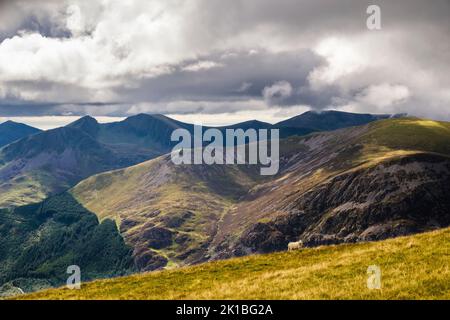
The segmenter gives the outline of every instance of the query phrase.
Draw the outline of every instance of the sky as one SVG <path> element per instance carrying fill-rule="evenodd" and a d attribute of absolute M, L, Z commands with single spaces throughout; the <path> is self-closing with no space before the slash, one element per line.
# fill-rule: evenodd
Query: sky
<path fill-rule="evenodd" d="M 254 119 L 274 123 L 309 110 L 338 110 L 366 113 L 407 113 L 411 115 L 441 120 L 450 120 L 450 0 L 392 0 L 387 1 L 343 0 L 232 0 L 132 0 L 128 1 L 108 0 L 93 1 L 71 0 L 0 0 L 0 122 L 9 119 L 24 122 L 45 129 L 65 124 L 81 116 L 91 115 L 104 122 L 117 120 L 139 113 L 162 113 L 183 121 L 219 125 Z M 381 7 L 381 30 L 367 29 L 367 8 L 371 3 Z"/>

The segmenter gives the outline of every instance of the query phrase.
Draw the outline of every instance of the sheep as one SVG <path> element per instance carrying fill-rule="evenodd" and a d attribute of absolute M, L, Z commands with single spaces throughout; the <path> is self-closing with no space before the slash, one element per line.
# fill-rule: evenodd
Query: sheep
<path fill-rule="evenodd" d="M 303 241 L 299 241 L 297 242 L 292 242 L 288 244 L 288 251 L 300 250 L 304 246 Z"/>

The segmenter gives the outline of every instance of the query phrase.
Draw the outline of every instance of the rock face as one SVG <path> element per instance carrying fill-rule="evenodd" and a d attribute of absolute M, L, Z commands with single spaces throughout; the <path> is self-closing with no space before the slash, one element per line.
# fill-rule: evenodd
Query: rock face
<path fill-rule="evenodd" d="M 250 252 L 269 252 L 285 249 L 290 241 L 302 240 L 307 246 L 314 246 L 350 242 L 379 240 L 450 226 L 450 158 L 429 154 L 417 154 L 399 159 L 392 159 L 372 167 L 355 170 L 338 176 L 305 193 L 285 208 L 286 214 L 266 223 L 258 223 L 250 227 L 243 233 L 238 242 L 232 249 L 231 255 L 240 255 Z"/>
<path fill-rule="evenodd" d="M 156 249 L 161 249 L 167 247 L 171 245 L 173 240 L 173 234 L 170 230 L 160 227 L 153 227 L 151 228 L 143 231 L 142 233 L 142 237 L 147 240 L 147 243 L 149 247 Z"/>

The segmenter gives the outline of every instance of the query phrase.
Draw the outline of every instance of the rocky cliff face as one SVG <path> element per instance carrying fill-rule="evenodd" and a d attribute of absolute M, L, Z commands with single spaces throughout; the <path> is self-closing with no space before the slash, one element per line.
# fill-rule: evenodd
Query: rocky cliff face
<path fill-rule="evenodd" d="M 356 169 L 339 175 L 299 196 L 296 200 L 283 209 L 285 213 L 266 223 L 257 223 L 247 228 L 237 242 L 231 248 L 229 255 L 242 255 L 255 252 L 269 252 L 285 249 L 290 241 L 302 240 L 307 246 L 313 246 L 362 241 L 373 241 L 450 226 L 450 158 L 432 154 L 416 154 L 409 156 L 391 159 L 369 168 Z"/>

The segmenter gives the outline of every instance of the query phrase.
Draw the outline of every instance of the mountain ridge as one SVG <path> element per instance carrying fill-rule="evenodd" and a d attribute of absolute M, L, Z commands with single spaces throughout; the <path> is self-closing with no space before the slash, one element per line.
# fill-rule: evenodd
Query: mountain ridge
<path fill-rule="evenodd" d="M 118 122 L 100 124 L 95 118 L 88 116 L 83 117 L 63 127 L 37 133 L 23 138 L 11 143 L 0 150 L 0 207 L 22 205 L 40 201 L 46 197 L 72 187 L 76 183 L 93 174 L 131 166 L 157 157 L 169 152 L 176 143 L 171 141 L 171 135 L 174 129 L 185 129 L 193 133 L 193 125 L 172 119 L 166 116 L 157 114 L 138 114 Z M 284 138 L 289 136 L 310 134 L 314 129 L 273 125 L 257 121 L 249 121 L 225 127 L 219 127 L 219 130 L 234 129 L 241 128 L 245 130 L 256 126 L 256 129 L 280 129 L 280 137 Z M 341 118 L 361 118 L 354 114 L 338 112 Z M 340 125 L 354 125 L 351 119 Z M 373 120 L 366 117 L 364 121 Z M 204 127 L 205 130 L 211 127 Z"/>

